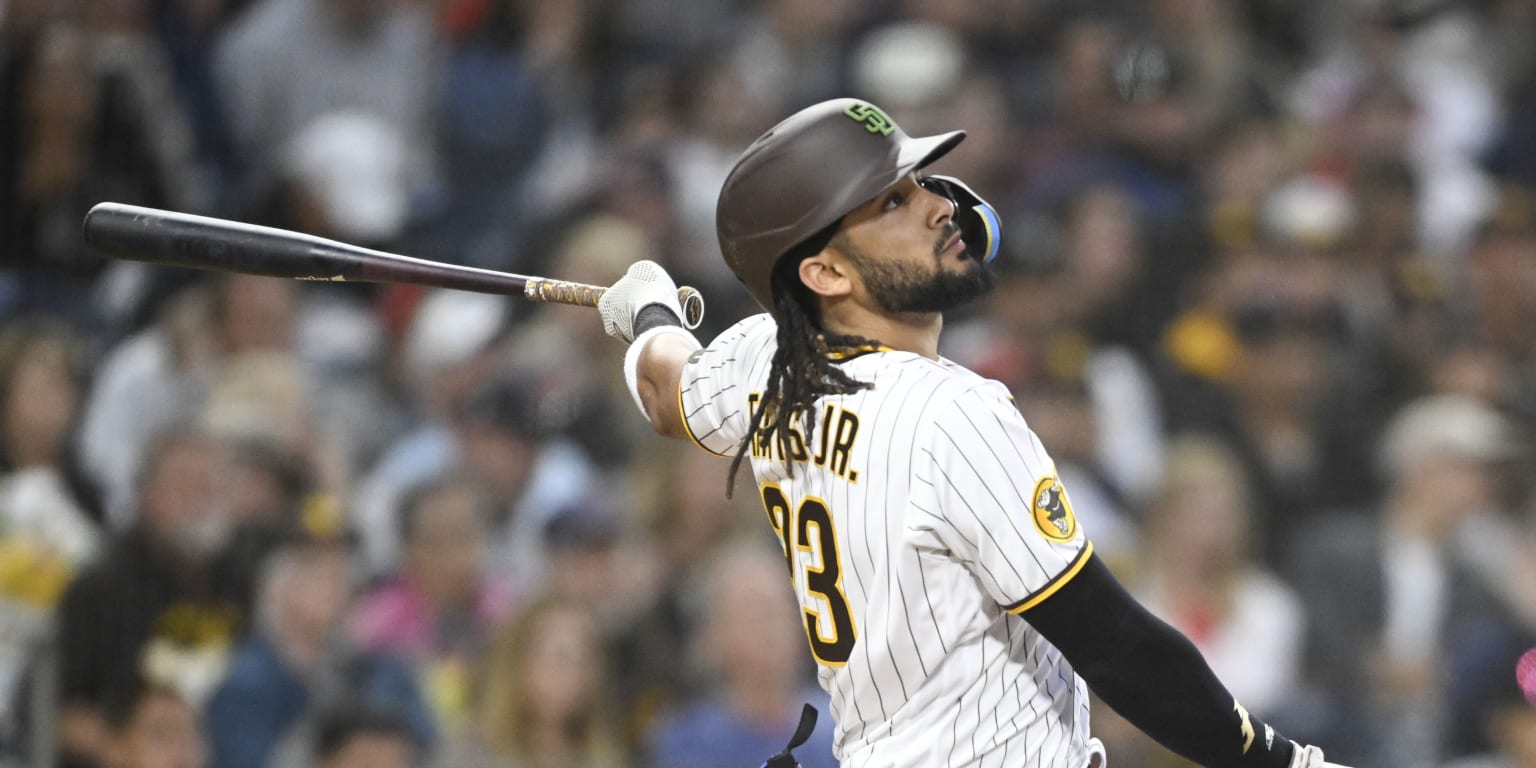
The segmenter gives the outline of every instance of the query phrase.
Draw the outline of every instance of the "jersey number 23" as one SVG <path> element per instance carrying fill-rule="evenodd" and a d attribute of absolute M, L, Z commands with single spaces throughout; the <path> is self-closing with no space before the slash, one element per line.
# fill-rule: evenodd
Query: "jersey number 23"
<path fill-rule="evenodd" d="M 842 585 L 841 561 L 830 512 L 825 502 L 817 497 L 808 497 L 792 510 L 788 498 L 776 484 L 762 485 L 761 498 L 770 523 L 781 540 L 796 589 L 801 592 L 805 628 L 814 657 L 822 665 L 842 667 L 850 656 L 856 640 L 856 629 Z"/>

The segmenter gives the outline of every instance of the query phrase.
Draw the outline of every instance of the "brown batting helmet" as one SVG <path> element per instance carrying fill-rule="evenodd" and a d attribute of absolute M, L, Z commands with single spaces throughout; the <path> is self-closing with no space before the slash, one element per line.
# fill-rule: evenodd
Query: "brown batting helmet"
<path fill-rule="evenodd" d="M 884 191 L 912 171 L 932 163 L 964 140 L 963 130 L 930 137 L 910 138 L 879 107 L 857 99 L 836 99 L 815 104 L 792 115 L 755 140 L 739 158 L 724 183 L 716 209 L 717 236 L 726 262 L 760 305 L 772 310 L 771 276 L 776 263 L 785 253 Z"/>

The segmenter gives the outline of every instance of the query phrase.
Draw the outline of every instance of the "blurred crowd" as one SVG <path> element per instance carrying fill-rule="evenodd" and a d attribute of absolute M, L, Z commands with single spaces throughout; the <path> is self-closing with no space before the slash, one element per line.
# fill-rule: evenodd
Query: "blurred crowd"
<path fill-rule="evenodd" d="M 752 766 L 782 747 L 805 701 L 823 706 L 779 557 L 748 488 L 728 501 L 722 461 L 650 435 L 620 380 L 621 350 L 591 311 L 409 286 L 303 283 L 108 261 L 84 246 L 79 223 L 92 203 L 110 200 L 234 218 L 467 265 L 608 285 L 635 259 L 654 258 L 709 300 L 704 339 L 757 309 L 721 262 L 712 227 L 715 195 L 737 153 L 777 120 L 816 100 L 850 94 L 875 101 L 913 135 L 963 127 L 970 138 L 940 164 L 998 206 L 1005 224 L 998 291 L 949 319 L 943 354 L 1005 383 L 1055 459 L 1085 528 L 1131 590 L 1192 639 L 1248 709 L 1351 766 L 1536 767 L 1536 710 L 1515 687 L 1514 662 L 1536 634 L 1536 142 L 1536 1 L 1496 0 L 0 0 L 0 764 L 122 768 L 312 766 Z M 1117 766 L 1170 766 L 1179 762 L 1103 709 L 1094 722 Z M 826 717 L 799 757 L 807 768 L 833 765 Z"/>

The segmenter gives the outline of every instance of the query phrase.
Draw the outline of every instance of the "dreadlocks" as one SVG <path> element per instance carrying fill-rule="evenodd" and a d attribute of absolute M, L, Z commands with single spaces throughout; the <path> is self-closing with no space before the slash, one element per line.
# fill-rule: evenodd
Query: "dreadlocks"
<path fill-rule="evenodd" d="M 796 414 L 800 414 L 807 437 L 815 430 L 815 401 L 824 396 L 849 394 L 868 388 L 869 384 L 852 378 L 834 363 L 833 352 L 872 346 L 876 343 L 858 336 L 829 334 L 825 331 L 815 297 L 799 278 L 797 269 L 804 259 L 819 252 L 832 241 L 841 224 L 839 220 L 786 253 L 776 264 L 771 276 L 771 287 L 774 303 L 773 313 L 777 326 L 777 347 L 773 355 L 766 391 L 751 417 L 751 427 L 739 445 L 730 467 L 727 485 L 727 498 L 731 496 L 735 477 L 747 451 L 753 443 L 770 445 L 786 433 Z M 786 467 L 792 466 L 788 451 L 782 451 Z"/>

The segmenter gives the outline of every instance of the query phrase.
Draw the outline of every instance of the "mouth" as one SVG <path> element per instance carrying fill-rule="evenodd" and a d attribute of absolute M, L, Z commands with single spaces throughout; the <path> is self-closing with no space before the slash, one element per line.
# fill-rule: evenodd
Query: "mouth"
<path fill-rule="evenodd" d="M 957 231 L 939 248 L 939 255 L 962 254 L 965 252 L 965 242 Z"/>

